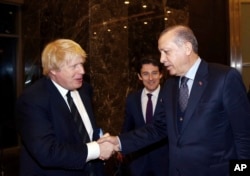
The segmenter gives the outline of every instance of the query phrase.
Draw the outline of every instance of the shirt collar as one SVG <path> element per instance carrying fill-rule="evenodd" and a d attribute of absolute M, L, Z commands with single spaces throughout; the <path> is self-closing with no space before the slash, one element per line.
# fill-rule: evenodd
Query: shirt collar
<path fill-rule="evenodd" d="M 52 82 L 56 87 L 60 93 L 63 97 L 67 95 L 66 94 L 68 93 L 68 90 L 64 88 L 51 79 Z"/>
<path fill-rule="evenodd" d="M 154 96 L 157 96 L 160 90 L 160 84 L 153 92 L 149 92 L 144 86 L 143 92 L 144 96 L 147 96 L 148 93 L 151 93 L 153 97 Z"/>
<path fill-rule="evenodd" d="M 186 77 L 192 80 L 194 80 L 195 76 L 201 61 L 201 60 L 200 56 L 193 65 L 188 71 L 185 76 Z"/>

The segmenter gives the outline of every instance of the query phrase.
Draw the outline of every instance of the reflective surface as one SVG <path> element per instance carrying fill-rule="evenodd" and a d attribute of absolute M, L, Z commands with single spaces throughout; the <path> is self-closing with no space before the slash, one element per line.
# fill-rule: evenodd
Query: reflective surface
<path fill-rule="evenodd" d="M 163 0 L 159 1 L 151 0 L 138 1 L 132 0 L 129 4 L 125 4 L 123 0 L 89 0 L 84 1 L 78 0 L 73 1 L 67 0 L 63 1 L 59 0 L 44 0 L 42 4 L 34 0 L 26 0 L 22 6 L 22 38 L 16 42 L 21 42 L 22 46 L 17 48 L 18 54 L 22 57 L 17 57 L 16 63 L 23 61 L 23 65 L 18 63 L 17 65 L 24 69 L 23 79 L 17 79 L 17 86 L 24 85 L 25 88 L 42 76 L 40 59 L 42 50 L 49 41 L 59 38 L 67 38 L 72 39 L 79 43 L 86 51 L 88 55 L 87 62 L 85 66 L 87 73 L 84 80 L 90 82 L 94 89 L 94 104 L 97 121 L 104 131 L 108 131 L 113 134 L 118 134 L 120 130 L 123 119 L 125 100 L 127 94 L 141 87 L 135 71 L 135 66 L 138 60 L 144 57 L 149 57 L 159 58 L 159 53 L 157 47 L 157 41 L 159 33 L 166 27 L 173 24 L 187 24 L 193 29 L 198 39 L 200 56 L 207 61 L 217 62 L 225 64 L 229 63 L 228 38 L 227 9 L 228 11 L 227 3 L 223 0 L 214 1 L 208 0 L 201 1 L 191 0 Z M 22 76 L 22 71 L 17 69 L 17 75 Z"/>
<path fill-rule="evenodd" d="M 1 87 L 0 96 L 1 104 L 0 127 L 0 149 L 9 147 L 17 145 L 18 141 L 16 131 L 14 113 L 14 109 L 16 94 L 16 62 L 17 40 L 18 42 L 17 33 L 17 22 L 16 24 L 17 16 L 17 12 L 18 8 L 15 6 L 4 4 L 0 4 L 0 79 Z"/>
<path fill-rule="evenodd" d="M 26 0 L 23 6 L 23 51 L 25 67 L 25 80 L 26 86 L 32 83 L 41 76 L 40 59 L 40 53 L 47 42 L 57 38 L 70 38 L 81 44 L 88 54 L 87 62 L 85 66 L 87 72 L 86 81 L 90 82 L 94 89 L 94 104 L 97 121 L 101 127 L 113 134 L 118 134 L 120 130 L 123 119 L 125 99 L 128 93 L 136 90 L 141 86 L 135 72 L 135 66 L 138 60 L 147 56 L 159 58 L 159 53 L 157 47 L 157 41 L 159 33 L 169 24 L 188 23 L 188 5 L 182 1 L 168 1 L 171 6 L 168 6 L 167 1 L 155 1 L 151 0 L 139 1 L 132 0 L 129 4 L 125 4 L 123 0 L 109 0 L 99 1 L 95 0 L 85 1 L 59 1 L 61 0 L 46 1 L 42 4 L 38 4 L 35 0 Z"/>
<path fill-rule="evenodd" d="M 8 85 L 8 98 L 16 98 L 15 91 L 17 86 L 17 96 L 21 91 L 21 87 L 26 87 L 42 76 L 41 71 L 41 52 L 45 45 L 50 41 L 59 38 L 67 38 L 72 39 L 79 43 L 86 51 L 88 55 L 87 62 L 85 66 L 87 73 L 84 80 L 90 82 L 94 89 L 94 104 L 97 121 L 104 131 L 113 134 L 119 134 L 123 120 L 125 101 L 127 94 L 141 87 L 140 83 L 135 72 L 135 66 L 138 60 L 147 56 L 159 58 L 159 54 L 157 48 L 157 41 L 159 33 L 166 27 L 173 24 L 188 24 L 194 31 L 197 37 L 199 44 L 199 51 L 202 58 L 206 60 L 226 64 L 230 63 L 230 53 L 228 49 L 229 43 L 229 36 L 228 15 L 228 1 L 220 0 L 215 1 L 207 0 L 200 1 L 194 0 L 143 0 L 145 1 L 130 0 L 128 5 L 123 2 L 126 0 L 63 0 L 43 0 L 42 3 L 35 0 L 25 0 L 22 6 L 22 19 L 17 18 L 17 21 L 22 22 L 22 32 L 19 39 L 19 25 L 6 19 L 12 18 L 12 15 L 6 17 L 2 14 L 0 18 L 1 52 L 1 72 L 7 71 L 11 76 L 11 84 L 5 81 L 6 77 L 1 78 L 1 85 Z M 114 172 L 119 169 L 116 161 L 113 157 L 106 165 L 109 172 Z M 6 60 L 2 60 L 2 54 L 6 49 L 3 47 L 12 48 L 11 52 L 13 55 Z M 16 166 L 8 164 L 13 161 L 6 159 L 4 165 L 8 169 L 17 170 Z M 12 137 L 12 133 L 1 133 L 7 138 L 16 140 L 16 136 Z M 5 27 L 6 22 L 11 25 L 7 31 Z M 1 8 L 0 13 L 4 12 L 5 8 Z M 6 40 L 11 41 L 10 47 Z M 16 154 L 13 160 L 17 161 Z M 22 75 L 22 68 L 25 73 Z M 6 172 L 6 176 L 11 174 Z M 9 115 L 7 120 L 11 119 Z"/>

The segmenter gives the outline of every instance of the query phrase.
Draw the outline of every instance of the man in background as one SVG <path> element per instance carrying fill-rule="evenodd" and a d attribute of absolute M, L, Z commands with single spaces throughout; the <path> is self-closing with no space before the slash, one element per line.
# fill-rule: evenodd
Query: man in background
<path fill-rule="evenodd" d="M 159 96 L 162 92 L 161 86 L 162 70 L 163 66 L 158 60 L 145 58 L 140 60 L 137 69 L 137 74 L 139 79 L 145 87 L 141 89 L 128 95 L 126 102 L 125 113 L 125 117 L 122 129 L 122 133 L 128 132 L 135 129 L 142 127 L 154 121 L 154 117 L 153 115 L 155 110 L 159 105 Z M 168 176 L 168 148 L 167 139 L 163 139 L 163 140 L 137 151 L 125 156 L 124 161 L 128 165 L 128 169 L 129 175 L 134 176 Z M 147 114 L 147 110 L 149 97 L 152 103 L 152 111 L 149 112 L 152 114 Z"/>

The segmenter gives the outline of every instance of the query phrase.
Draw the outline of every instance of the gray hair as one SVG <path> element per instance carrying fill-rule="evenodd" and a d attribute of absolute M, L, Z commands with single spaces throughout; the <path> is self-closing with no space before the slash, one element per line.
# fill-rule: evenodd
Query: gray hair
<path fill-rule="evenodd" d="M 161 32 L 160 37 L 165 34 L 169 32 L 173 32 L 175 36 L 174 42 L 179 46 L 180 46 L 185 42 L 190 42 L 192 46 L 193 50 L 197 55 L 198 53 L 198 43 L 196 38 L 193 32 L 189 27 L 182 25 L 174 25 L 176 26 L 171 26 L 167 28 Z"/>

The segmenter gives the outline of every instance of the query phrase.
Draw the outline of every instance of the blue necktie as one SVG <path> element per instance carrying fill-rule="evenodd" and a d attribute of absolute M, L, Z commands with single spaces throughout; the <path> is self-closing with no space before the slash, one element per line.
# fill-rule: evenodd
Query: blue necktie
<path fill-rule="evenodd" d="M 153 108 L 152 99 L 151 101 L 152 94 L 148 93 L 147 96 L 148 96 L 148 100 L 146 110 L 146 123 L 150 123 L 152 121 L 153 113 Z"/>
<path fill-rule="evenodd" d="M 181 112 L 185 112 L 187 105 L 188 101 L 189 93 L 187 82 L 190 79 L 186 77 L 182 77 L 181 79 L 181 83 L 179 91 L 179 104 Z"/>

